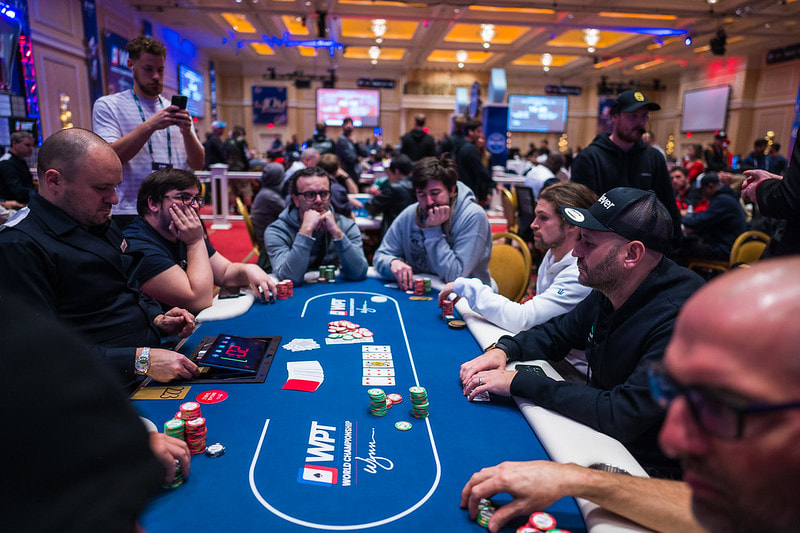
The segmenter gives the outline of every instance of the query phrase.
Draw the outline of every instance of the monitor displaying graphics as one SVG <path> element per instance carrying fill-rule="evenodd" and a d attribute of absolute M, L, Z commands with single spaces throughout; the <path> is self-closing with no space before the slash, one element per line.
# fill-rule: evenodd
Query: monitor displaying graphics
<path fill-rule="evenodd" d="M 179 90 L 181 95 L 187 96 L 188 100 L 187 105 L 187 109 L 192 116 L 197 117 L 204 117 L 204 78 L 201 73 L 183 64 L 179 64 L 178 69 Z"/>
<path fill-rule="evenodd" d="M 715 87 L 688 91 L 684 92 L 681 125 L 681 132 L 703 132 L 725 129 L 731 86 L 726 86 Z"/>
<path fill-rule="evenodd" d="M 203 366 L 210 366 L 251 373 L 256 373 L 269 343 L 263 340 L 227 335 L 219 335 L 211 346 L 197 360 L 197 364 Z"/>
<path fill-rule="evenodd" d="M 507 131 L 512 132 L 560 133 L 565 131 L 568 111 L 568 97 L 562 96 L 509 95 L 508 106 Z"/>
<path fill-rule="evenodd" d="M 368 127 L 373 128 L 379 126 L 380 100 L 379 90 L 350 89 L 331 89 L 319 88 L 317 92 L 317 122 L 323 122 L 328 126 L 341 126 L 344 118 L 351 117 L 355 127 Z"/>

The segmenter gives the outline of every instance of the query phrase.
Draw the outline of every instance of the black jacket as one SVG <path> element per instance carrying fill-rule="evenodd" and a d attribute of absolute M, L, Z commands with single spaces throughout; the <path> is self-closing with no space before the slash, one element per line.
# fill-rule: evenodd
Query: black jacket
<path fill-rule="evenodd" d="M 795 141 L 791 156 L 791 161 L 782 180 L 772 179 L 762 181 L 757 187 L 756 192 L 759 209 L 763 215 L 787 220 L 787 224 L 782 237 L 775 251 L 776 255 L 800 254 L 800 138 Z"/>
<path fill-rule="evenodd" d="M 383 214 L 381 226 L 381 233 L 385 234 L 394 219 L 408 206 L 416 202 L 415 190 L 411 182 L 410 178 L 406 177 L 398 182 L 389 184 L 377 195 L 363 205 L 369 214 L 373 216 Z"/>
<path fill-rule="evenodd" d="M 465 141 L 457 151 L 455 159 L 457 165 L 458 175 L 458 179 L 468 186 L 472 190 L 479 202 L 484 202 L 491 191 L 494 183 L 487 169 L 483 164 L 476 146 L 471 142 Z"/>
<path fill-rule="evenodd" d="M 673 220 L 673 238 L 680 235 L 681 218 L 674 197 L 674 193 L 664 157 L 660 152 L 641 141 L 626 152 L 611 141 L 608 134 L 599 134 L 575 159 L 571 168 L 571 181 L 586 185 L 597 194 L 601 195 L 611 189 L 624 186 L 653 191 L 669 212 Z"/>
<path fill-rule="evenodd" d="M 732 245 L 738 236 L 746 230 L 746 217 L 738 199 L 738 195 L 727 185 L 723 185 L 711 199 L 706 210 L 687 215 L 683 219 L 684 225 L 692 229 L 702 240 L 702 245 L 709 257 L 724 259 L 729 257 Z"/>
<path fill-rule="evenodd" d="M 9 152 L 9 158 L 0 161 L 0 200 L 15 200 L 21 203 L 28 204 L 30 195 L 34 192 L 33 178 L 31 173 L 25 160 Z"/>
<path fill-rule="evenodd" d="M 415 162 L 425 157 L 431 157 L 436 155 L 436 149 L 435 142 L 432 136 L 428 134 L 424 131 L 419 129 L 413 129 L 401 137 L 401 145 L 400 152 L 408 156 L 411 160 Z"/>
<path fill-rule="evenodd" d="M 671 335 L 678 312 L 684 303 L 704 282 L 699 276 L 664 257 L 622 306 L 617 311 L 603 294 L 595 290 L 571 311 L 514 336 L 503 336 L 498 342 L 506 351 L 511 361 L 534 359 L 561 360 L 573 349 L 585 350 L 589 366 L 588 384 L 554 380 L 528 372 L 518 372 L 511 384 L 511 394 L 531 399 L 539 405 L 594 428 L 621 441 L 644 467 L 649 469 L 674 468 L 675 464 L 664 456 L 657 444 L 657 435 L 664 418 L 664 412 L 651 397 L 648 385 L 647 366 L 661 360 Z"/>
<path fill-rule="evenodd" d="M 159 305 L 140 291 L 135 280 L 136 257 L 122 253 L 124 240 L 115 222 L 87 231 L 78 226 L 74 219 L 39 195 L 33 194 L 28 210 L 13 220 L 14 227 L 4 226 L 0 234 L 0 295 L 16 292 L 23 295 L 26 302 L 45 316 L 53 316 L 72 327 L 92 344 L 95 355 L 111 363 L 125 383 L 130 383 L 134 376 L 135 347 L 160 347 L 160 334 L 153 324 L 153 319 L 162 312 Z"/>

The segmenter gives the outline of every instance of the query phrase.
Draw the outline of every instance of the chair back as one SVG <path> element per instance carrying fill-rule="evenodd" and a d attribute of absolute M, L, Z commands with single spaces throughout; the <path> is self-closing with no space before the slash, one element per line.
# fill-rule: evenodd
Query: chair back
<path fill-rule="evenodd" d="M 771 239 L 767 234 L 759 231 L 752 230 L 742 233 L 735 241 L 731 248 L 730 263 L 731 267 L 742 264 L 752 263 L 760 259 L 764 251 L 769 244 Z"/>
<path fill-rule="evenodd" d="M 253 246 L 253 251 L 257 257 L 260 253 L 258 249 L 257 242 L 255 238 L 255 233 L 252 221 L 246 207 L 243 202 L 241 198 L 237 196 L 235 200 L 238 213 L 243 217 L 251 242 Z"/>
<path fill-rule="evenodd" d="M 535 217 L 534 211 L 536 203 L 534 197 L 533 191 L 530 187 L 518 186 L 514 188 L 517 200 L 517 209 L 518 213 L 517 224 L 517 233 L 525 242 L 533 243 L 533 233 L 530 227 Z"/>
<path fill-rule="evenodd" d="M 517 232 L 517 200 L 514 193 L 505 188 L 501 188 L 501 200 L 503 211 L 507 224 L 507 232 Z"/>
<path fill-rule="evenodd" d="M 506 232 L 493 235 L 493 243 L 489 266 L 490 274 L 498 286 L 498 293 L 515 302 L 519 302 L 526 293 L 531 278 L 531 256 L 526 243 L 518 235 Z"/>

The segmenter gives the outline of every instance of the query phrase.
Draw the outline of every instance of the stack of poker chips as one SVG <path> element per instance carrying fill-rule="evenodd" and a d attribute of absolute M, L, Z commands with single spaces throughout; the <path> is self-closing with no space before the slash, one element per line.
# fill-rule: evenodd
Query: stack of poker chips
<path fill-rule="evenodd" d="M 431 292 L 431 278 L 415 278 L 414 281 L 414 289 L 413 291 L 415 295 L 420 295 Z"/>
<path fill-rule="evenodd" d="M 168 436 L 184 440 L 184 430 L 185 424 L 183 420 L 175 418 L 164 423 L 164 434 Z M 176 471 L 172 483 L 163 483 L 164 488 L 175 488 L 181 485 L 184 480 L 180 466 L 177 460 L 175 461 L 176 467 Z"/>
<path fill-rule="evenodd" d="M 321 265 L 319 268 L 319 273 L 318 282 L 331 282 L 335 281 L 335 275 L 336 265 Z"/>
<path fill-rule="evenodd" d="M 384 417 L 388 409 L 387 404 L 387 398 L 383 390 L 379 388 L 372 388 L 367 391 L 370 398 L 370 413 L 376 416 Z"/>
<path fill-rule="evenodd" d="M 293 296 L 293 282 L 290 280 L 282 280 L 277 283 L 277 298 L 280 300 L 289 298 Z"/>
<path fill-rule="evenodd" d="M 416 418 L 427 418 L 429 414 L 429 404 L 426 389 L 423 387 L 413 386 L 409 388 L 409 390 L 411 396 L 412 408 L 412 415 Z"/>
<path fill-rule="evenodd" d="M 162 487 L 172 489 L 176 488 L 182 484 L 184 480 L 182 473 L 182 469 L 181 468 L 178 460 L 175 461 L 176 468 L 172 483 L 162 482 Z"/>
<path fill-rule="evenodd" d="M 192 455 L 198 455 L 203 453 L 206 448 L 206 439 L 207 431 L 205 418 L 199 417 L 185 422 L 185 435 L 187 444 Z"/>
<path fill-rule="evenodd" d="M 496 509 L 493 504 L 489 499 L 483 498 L 479 501 L 478 513 L 476 517 L 476 522 L 483 527 L 488 529 L 490 520 Z"/>
<path fill-rule="evenodd" d="M 328 338 L 333 339 L 340 339 L 348 341 L 372 337 L 373 333 L 369 329 L 360 327 L 360 325 L 346 320 L 340 320 L 338 321 L 333 321 L 328 323 Z"/>
<path fill-rule="evenodd" d="M 541 533 L 545 532 L 552 533 L 570 533 L 565 530 L 556 529 L 556 519 L 551 515 L 544 512 L 535 512 L 531 514 L 527 523 L 517 529 L 517 533 Z"/>
<path fill-rule="evenodd" d="M 442 317 L 446 320 L 452 320 L 455 318 L 454 313 L 454 304 L 452 300 L 444 300 L 442 303 Z"/>

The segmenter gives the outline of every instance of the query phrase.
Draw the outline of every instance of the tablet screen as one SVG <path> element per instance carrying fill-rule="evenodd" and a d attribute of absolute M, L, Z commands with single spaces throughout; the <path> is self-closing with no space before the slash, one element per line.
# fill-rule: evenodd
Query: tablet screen
<path fill-rule="evenodd" d="M 263 340 L 227 335 L 219 335 L 214 342 L 196 362 L 200 365 L 211 366 L 246 372 L 257 372 L 268 343 Z"/>

